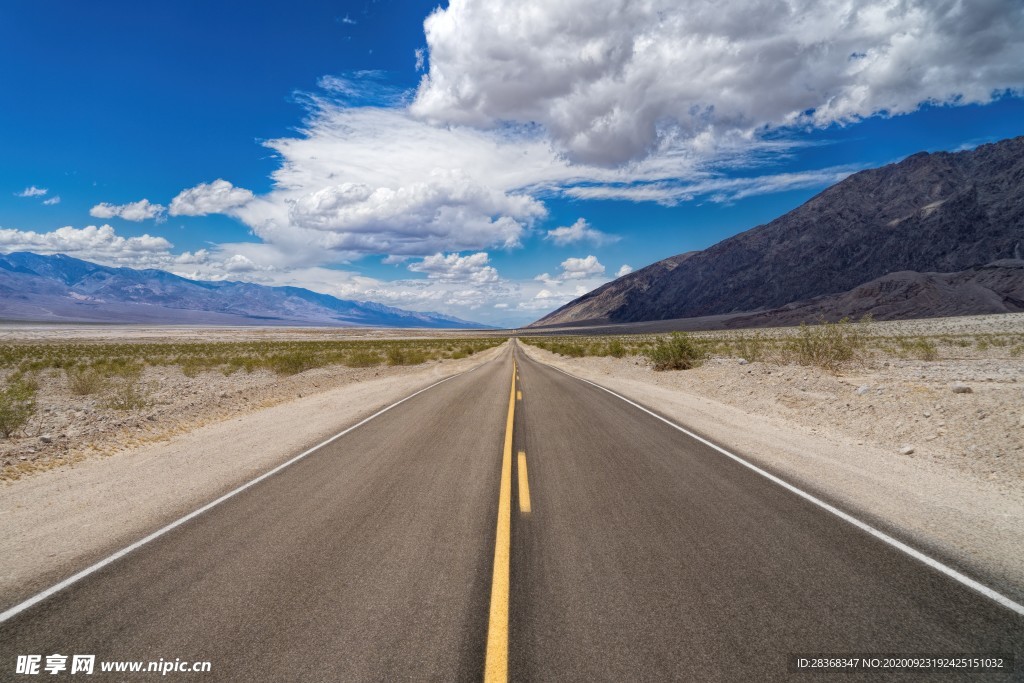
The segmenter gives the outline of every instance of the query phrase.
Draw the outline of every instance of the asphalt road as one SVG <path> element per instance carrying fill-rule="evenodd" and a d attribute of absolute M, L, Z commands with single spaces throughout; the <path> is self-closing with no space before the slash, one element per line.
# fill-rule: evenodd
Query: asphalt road
<path fill-rule="evenodd" d="M 416 396 L 254 486 L 0 624 L 0 680 L 58 679 L 13 674 L 18 654 L 96 654 L 97 660 L 210 661 L 210 674 L 169 673 L 166 680 L 293 681 L 480 680 L 488 666 L 514 680 L 544 681 L 777 680 L 834 680 L 839 674 L 792 674 L 787 667 L 790 653 L 1000 653 L 1016 655 L 1016 674 L 941 676 L 939 680 L 1021 680 L 1024 676 L 1024 618 L 606 392 L 530 360 L 516 350 Z M 153 680 L 158 674 L 122 674 L 109 680 Z M 510 397 L 514 405 L 514 434 L 506 441 Z M 501 594 L 504 556 L 508 590 Z M 519 380 L 511 386 L 514 354 Z M 845 678 L 895 678 L 878 674 Z"/>

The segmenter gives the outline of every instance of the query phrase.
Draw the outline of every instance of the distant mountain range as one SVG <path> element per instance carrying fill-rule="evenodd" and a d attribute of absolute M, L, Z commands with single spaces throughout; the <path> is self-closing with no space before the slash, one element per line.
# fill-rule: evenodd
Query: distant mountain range
<path fill-rule="evenodd" d="M 1019 137 L 961 152 L 917 153 L 901 162 L 853 174 L 780 218 L 727 239 L 707 249 L 674 256 L 617 279 L 561 307 L 530 326 L 585 325 L 650 321 L 729 315 L 760 325 L 783 324 L 866 313 L 886 319 L 1024 311 L 1024 141 Z"/>
<path fill-rule="evenodd" d="M 296 287 L 273 287 L 241 282 L 191 280 L 163 271 L 108 267 L 62 255 L 47 256 L 24 252 L 0 255 L 0 319 L 18 321 L 168 324 L 366 326 L 414 328 L 483 328 L 487 326 L 436 313 L 412 312 L 375 303 L 348 301 Z"/>

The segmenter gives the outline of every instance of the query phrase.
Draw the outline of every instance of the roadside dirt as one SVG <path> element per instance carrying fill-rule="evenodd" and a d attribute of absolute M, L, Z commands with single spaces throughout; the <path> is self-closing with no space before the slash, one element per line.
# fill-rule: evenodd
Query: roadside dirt
<path fill-rule="evenodd" d="M 569 359 L 529 345 L 520 345 L 529 356 L 606 387 L 659 412 L 791 482 L 839 503 L 843 508 L 949 561 L 1020 599 L 1024 598 L 1024 363 L 986 360 L 893 361 L 851 368 L 837 376 L 816 368 L 755 363 L 740 364 L 739 359 L 717 359 L 690 371 L 654 372 L 645 359 L 600 357 Z M 971 388 L 971 393 L 954 393 L 951 386 L 958 382 Z"/>

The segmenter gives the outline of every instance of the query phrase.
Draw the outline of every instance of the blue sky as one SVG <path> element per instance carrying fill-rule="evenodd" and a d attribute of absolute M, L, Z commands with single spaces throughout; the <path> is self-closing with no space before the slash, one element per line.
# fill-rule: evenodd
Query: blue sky
<path fill-rule="evenodd" d="M 436 310 L 492 324 L 523 324 L 625 271 L 680 252 L 699 249 L 783 214 L 850 172 L 899 160 L 916 151 L 957 150 L 1024 133 L 1024 8 L 1015 0 L 932 3 L 831 0 L 824 2 L 661 2 L 492 0 L 488 3 L 352 2 L 54 2 L 44 0 L 0 5 L 0 249 L 69 254 L 109 264 L 161 268 L 191 277 L 299 285 L 347 298 L 374 300 L 415 310 Z"/>

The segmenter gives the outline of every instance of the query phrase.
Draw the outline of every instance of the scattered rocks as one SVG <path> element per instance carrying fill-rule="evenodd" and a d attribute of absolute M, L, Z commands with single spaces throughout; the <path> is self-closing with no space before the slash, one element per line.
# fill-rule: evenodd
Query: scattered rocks
<path fill-rule="evenodd" d="M 966 394 L 973 393 L 973 389 L 969 386 L 963 383 L 959 382 L 955 382 L 950 386 L 951 392 L 959 394 Z"/>
<path fill-rule="evenodd" d="M 865 395 L 870 391 L 870 387 L 867 385 L 863 385 L 858 387 L 855 391 L 856 394 L 861 396 Z"/>
<path fill-rule="evenodd" d="M 42 443 L 47 444 L 51 443 L 53 441 L 53 437 L 52 436 L 48 434 L 44 434 L 39 437 L 39 441 Z"/>
<path fill-rule="evenodd" d="M 915 448 L 909 445 L 905 445 L 898 450 L 901 455 L 910 455 L 915 452 Z"/>
<path fill-rule="evenodd" d="M 738 360 L 738 364 L 741 365 L 748 365 L 749 363 L 750 362 L 743 358 L 741 358 Z"/>

